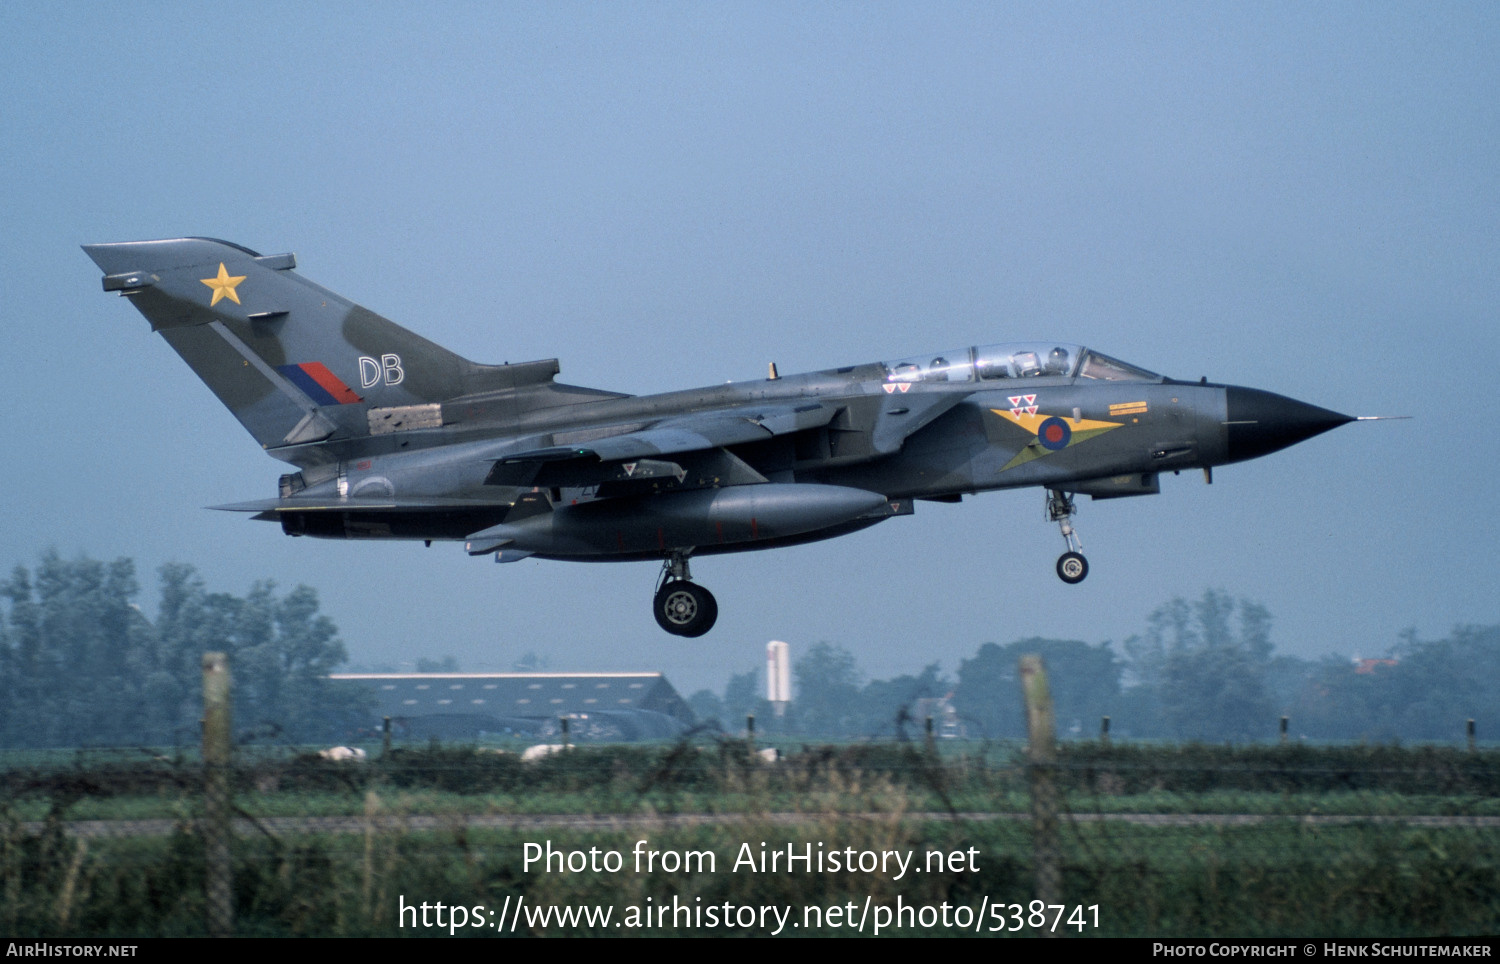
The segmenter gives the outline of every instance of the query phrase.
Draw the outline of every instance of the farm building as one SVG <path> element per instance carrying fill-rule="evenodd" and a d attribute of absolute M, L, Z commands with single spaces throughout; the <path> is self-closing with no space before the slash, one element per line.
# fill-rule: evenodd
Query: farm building
<path fill-rule="evenodd" d="M 361 688 L 372 695 L 373 723 L 378 728 L 382 717 L 390 717 L 396 734 L 416 738 L 470 738 L 487 734 L 502 735 L 548 736 L 561 732 L 560 719 L 567 718 L 570 736 L 577 739 L 645 739 L 674 737 L 695 724 L 693 712 L 661 673 L 356 673 L 330 675 L 335 685 Z"/>

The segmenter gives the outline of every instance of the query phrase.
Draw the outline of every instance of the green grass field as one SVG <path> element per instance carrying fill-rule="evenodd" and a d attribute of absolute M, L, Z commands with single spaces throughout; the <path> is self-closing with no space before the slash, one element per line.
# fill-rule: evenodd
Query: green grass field
<path fill-rule="evenodd" d="M 988 747 L 931 755 L 911 745 L 811 747 L 774 765 L 757 764 L 736 745 L 587 747 L 534 764 L 466 746 L 408 748 L 365 764 L 334 764 L 293 753 L 246 756 L 234 782 L 241 829 L 232 845 L 238 934 L 401 936 L 535 934 L 765 934 L 774 933 L 941 935 L 1035 933 L 1037 921 L 1086 935 L 1169 937 L 1256 936 L 1423 936 L 1496 933 L 1500 928 L 1500 830 L 1481 819 L 1496 814 L 1496 754 L 1429 748 L 1273 748 L 1078 746 L 1066 748 L 1057 775 L 1061 798 L 1055 853 L 1061 869 L 1060 912 L 1035 910 L 1037 842 L 1030 819 L 985 816 L 1029 811 L 1028 774 L 1013 753 Z M 116 760 L 89 755 L 8 760 L 0 813 L 0 926 L 16 937 L 204 934 L 204 847 L 198 770 L 190 760 Z M 166 820 L 151 836 L 76 836 L 74 820 Z M 553 814 L 559 819 L 532 829 L 479 827 L 471 818 L 492 814 Z M 337 833 L 259 821 L 302 816 L 352 816 Z M 645 819 L 658 814 L 713 814 L 698 825 L 653 825 Z M 1168 826 L 1109 817 L 1121 814 L 1167 814 Z M 884 854 L 885 865 L 827 866 L 835 852 L 845 863 Z M 569 825 L 568 814 L 593 818 L 588 826 Z"/>

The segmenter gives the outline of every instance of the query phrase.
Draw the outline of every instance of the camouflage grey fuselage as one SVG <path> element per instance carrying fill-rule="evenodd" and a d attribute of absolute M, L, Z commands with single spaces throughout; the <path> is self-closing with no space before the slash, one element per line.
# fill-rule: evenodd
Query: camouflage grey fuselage
<path fill-rule="evenodd" d="M 592 560 L 662 559 L 667 568 L 659 598 L 677 585 L 676 611 L 657 611 L 668 630 L 695 636 L 712 624 L 713 598 L 687 582 L 687 556 L 765 548 L 840 535 L 913 511 L 913 500 L 956 501 L 968 494 L 1003 488 L 1042 486 L 1076 560 L 1058 574 L 1077 582 L 1087 572 L 1068 521 L 1075 493 L 1108 498 L 1156 493 L 1160 472 L 1211 467 L 1262 455 L 1349 421 L 1349 417 L 1256 389 L 1170 380 L 1077 345 L 1053 342 L 987 346 L 645 397 L 558 384 L 556 360 L 498 365 L 471 362 L 297 275 L 292 255 L 263 256 L 224 241 L 189 238 L 85 246 L 104 273 L 104 288 L 126 296 L 270 454 L 300 469 L 282 477 L 277 497 L 223 507 L 278 521 L 289 535 L 463 541 L 471 554 Z"/>

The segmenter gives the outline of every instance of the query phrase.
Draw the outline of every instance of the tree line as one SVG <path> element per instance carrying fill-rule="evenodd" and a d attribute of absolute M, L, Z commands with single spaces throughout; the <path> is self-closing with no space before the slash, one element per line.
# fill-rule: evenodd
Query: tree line
<path fill-rule="evenodd" d="M 731 676 L 722 695 L 704 689 L 689 699 L 698 715 L 737 729 L 752 712 L 763 730 L 827 738 L 898 737 L 920 732 L 928 713 L 941 717 L 949 705 L 962 733 L 972 738 L 1022 738 L 1026 732 L 1016 664 L 1022 654 L 1039 653 L 1046 663 L 1060 736 L 1090 738 L 1100 734 L 1102 717 L 1110 716 L 1111 736 L 1197 741 L 1245 741 L 1275 739 L 1282 715 L 1288 717 L 1290 735 L 1314 740 L 1445 741 L 1463 739 L 1466 719 L 1474 719 L 1482 740 L 1500 735 L 1500 690 L 1491 683 L 1500 673 L 1500 626 L 1460 626 L 1443 639 L 1421 641 L 1413 630 L 1402 632 L 1384 659 L 1360 661 L 1332 656 L 1312 660 L 1277 653 L 1272 641 L 1272 616 L 1266 605 L 1209 589 L 1197 600 L 1172 599 L 1149 614 L 1142 631 L 1116 644 L 1044 638 L 984 644 L 949 677 L 934 663 L 917 674 L 866 682 L 853 655 L 841 646 L 820 641 L 793 660 L 794 699 L 780 720 L 765 699 L 762 678 L 756 670 Z"/>
<path fill-rule="evenodd" d="M 323 678 L 347 657 L 333 621 L 320 613 L 316 591 L 304 585 L 280 594 L 272 581 L 257 581 L 245 596 L 209 592 L 192 566 L 172 563 L 159 568 L 156 610 L 149 614 L 136 603 L 142 592 L 132 560 L 65 559 L 49 550 L 33 571 L 19 565 L 0 586 L 0 746 L 17 747 L 143 744 L 157 746 L 196 745 L 201 711 L 201 653 L 215 650 L 228 652 L 234 685 L 236 730 L 270 740 L 317 738 L 338 720 L 345 697 L 334 693 Z"/>
<path fill-rule="evenodd" d="M 1026 733 L 1016 668 L 1019 655 L 1039 652 L 1047 663 L 1059 732 L 1064 737 L 1093 737 L 1108 715 L 1114 736 L 1208 741 L 1274 739 L 1279 716 L 1290 717 L 1292 735 L 1321 740 L 1446 741 L 1462 738 L 1465 719 L 1475 719 L 1480 739 L 1495 739 L 1500 725 L 1500 626 L 1461 626 L 1442 639 L 1424 640 L 1408 629 L 1382 659 L 1358 665 L 1346 658 L 1306 659 L 1278 654 L 1272 641 L 1272 616 L 1266 605 L 1211 589 L 1195 600 L 1172 599 L 1151 612 L 1140 632 L 1118 644 L 1042 638 L 983 644 L 949 676 L 935 663 L 889 680 L 866 680 L 849 650 L 824 641 L 808 647 L 793 660 L 794 700 L 781 719 L 764 699 L 764 678 L 755 670 L 731 676 L 722 694 L 703 689 L 689 699 L 698 716 L 734 730 L 753 712 L 763 730 L 821 738 L 895 738 L 920 736 L 927 715 L 951 720 L 969 738 L 1021 738 Z M 324 678 L 347 659 L 345 648 L 313 589 L 302 585 L 281 594 L 272 581 L 257 581 L 244 596 L 209 591 L 192 566 L 172 563 L 158 569 L 155 610 L 149 613 L 136 602 L 143 595 L 133 560 L 64 559 L 53 550 L 33 570 L 19 565 L 0 585 L 0 747 L 197 744 L 203 651 L 228 651 L 234 682 L 236 730 L 273 742 L 339 736 L 350 718 L 361 715 L 357 695 L 330 687 Z"/>

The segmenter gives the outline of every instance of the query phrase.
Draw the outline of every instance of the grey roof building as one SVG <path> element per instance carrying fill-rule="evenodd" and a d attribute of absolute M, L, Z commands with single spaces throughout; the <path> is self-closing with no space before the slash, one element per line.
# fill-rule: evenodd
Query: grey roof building
<path fill-rule="evenodd" d="M 373 694 L 375 718 L 388 716 L 405 736 L 470 737 L 486 733 L 546 736 L 560 731 L 559 719 L 568 718 L 570 735 L 583 739 L 638 739 L 676 736 L 696 722 L 690 708 L 661 673 L 416 673 L 406 674 L 362 673 L 330 675 L 329 679 L 342 686 L 357 686 Z"/>

